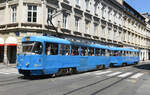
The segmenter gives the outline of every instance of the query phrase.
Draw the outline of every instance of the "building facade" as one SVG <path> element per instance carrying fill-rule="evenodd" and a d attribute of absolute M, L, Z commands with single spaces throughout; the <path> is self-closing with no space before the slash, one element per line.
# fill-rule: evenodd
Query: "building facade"
<path fill-rule="evenodd" d="M 141 14 L 146 18 L 145 20 L 146 24 L 146 28 L 147 36 L 147 44 L 149 49 L 150 47 L 150 14 L 146 13 Z M 150 56 L 148 56 L 149 58 L 148 59 L 150 60 Z M 150 55 L 150 51 L 149 54 L 147 55 Z"/>
<path fill-rule="evenodd" d="M 139 13 L 124 1 L 122 0 L 0 0 L 0 52 L 1 62 L 3 62 L 11 64 L 16 63 L 16 59 L 15 55 L 21 52 L 21 41 L 22 37 L 26 36 L 35 35 L 59 35 L 59 37 L 72 41 L 93 44 L 95 43 L 102 44 L 109 46 L 126 47 L 138 49 L 141 51 L 140 56 L 140 60 L 147 60 L 148 58 L 150 41 L 149 39 L 150 37 L 146 34 L 150 32 L 148 32 L 146 27 L 145 18 Z M 50 17 L 53 16 L 52 21 L 58 32 L 56 32 L 54 27 L 46 20 Z"/>

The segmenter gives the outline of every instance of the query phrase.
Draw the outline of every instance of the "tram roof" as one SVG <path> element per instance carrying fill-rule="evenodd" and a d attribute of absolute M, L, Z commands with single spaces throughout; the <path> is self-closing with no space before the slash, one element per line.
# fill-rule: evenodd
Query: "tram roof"
<path fill-rule="evenodd" d="M 118 51 L 129 51 L 138 52 L 140 51 L 136 49 L 124 48 L 114 47 L 110 47 L 109 50 Z"/>
<path fill-rule="evenodd" d="M 43 41 L 47 42 L 58 43 L 67 44 L 71 44 L 71 42 L 67 40 L 54 37 L 50 36 L 52 37 L 44 36 L 27 36 L 29 37 L 25 37 L 21 40 L 24 42 L 28 40 L 25 39 L 27 38 L 31 39 L 28 41 L 34 41 L 45 42 Z"/>
<path fill-rule="evenodd" d="M 56 43 L 67 44 L 72 44 L 76 45 L 74 44 L 78 45 L 91 47 L 96 48 L 100 48 L 107 49 L 115 51 L 115 50 L 118 51 L 130 51 L 139 52 L 139 50 L 135 49 L 125 48 L 113 47 L 109 47 L 104 45 L 96 44 L 91 45 L 79 43 L 74 42 L 76 43 L 67 40 L 55 37 L 51 36 L 50 37 L 46 36 L 26 36 L 28 37 L 24 37 L 22 40 L 22 42 L 29 41 L 34 41 L 45 42 L 43 41 L 48 42 Z"/>
<path fill-rule="evenodd" d="M 110 48 L 108 46 L 97 44 L 92 44 L 94 45 L 90 45 L 90 47 L 99 48 L 106 49 Z"/>
<path fill-rule="evenodd" d="M 66 44 L 70 44 L 82 46 L 92 47 L 97 48 L 101 48 L 108 49 L 108 47 L 103 45 L 95 44 L 91 45 L 83 43 L 75 42 L 73 42 L 63 39 L 51 36 L 52 37 L 44 36 L 26 36 L 28 37 L 24 37 L 22 40 L 22 42 L 28 41 L 25 39 L 29 38 L 28 42 L 29 41 L 34 41 L 45 42 L 43 41 L 48 42 L 57 43 Z"/>

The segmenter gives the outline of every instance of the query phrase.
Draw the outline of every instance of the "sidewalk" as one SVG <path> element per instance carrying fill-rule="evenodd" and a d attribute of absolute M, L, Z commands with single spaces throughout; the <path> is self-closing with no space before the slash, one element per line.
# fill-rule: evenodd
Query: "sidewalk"
<path fill-rule="evenodd" d="M 6 75 L 11 74 L 19 74 L 17 68 L 16 70 L 16 66 L 12 65 L 8 65 L 3 63 L 0 63 L 0 74 Z"/>
<path fill-rule="evenodd" d="M 16 65 L 10 65 L 2 63 L 0 63 L 0 69 L 5 68 L 16 68 Z"/>
<path fill-rule="evenodd" d="M 150 80 L 148 76 L 145 80 L 145 81 L 137 90 L 135 94 L 136 95 L 150 95 Z"/>
<path fill-rule="evenodd" d="M 144 61 L 140 61 L 140 63 L 150 63 L 150 60 L 146 60 Z"/>

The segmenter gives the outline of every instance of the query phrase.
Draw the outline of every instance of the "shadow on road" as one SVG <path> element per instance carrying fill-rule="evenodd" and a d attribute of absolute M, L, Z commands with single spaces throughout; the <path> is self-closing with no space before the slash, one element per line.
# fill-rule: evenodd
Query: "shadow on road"
<path fill-rule="evenodd" d="M 150 70 L 150 64 L 143 64 L 134 66 L 136 68 L 146 70 Z"/>
<path fill-rule="evenodd" d="M 48 76 L 22 76 L 18 77 L 18 79 L 29 80 L 38 80 L 51 78 L 51 77 L 47 75 Z"/>

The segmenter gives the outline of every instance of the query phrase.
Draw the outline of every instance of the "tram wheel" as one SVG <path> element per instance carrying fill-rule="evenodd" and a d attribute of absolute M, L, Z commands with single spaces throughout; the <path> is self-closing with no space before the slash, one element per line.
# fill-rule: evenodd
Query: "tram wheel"
<path fill-rule="evenodd" d="M 102 69 L 106 69 L 105 65 L 102 65 Z"/>
<path fill-rule="evenodd" d="M 113 67 L 113 63 L 111 63 L 109 67 Z"/>
<path fill-rule="evenodd" d="M 63 69 L 59 69 L 59 71 L 55 74 L 58 76 L 62 75 L 63 73 Z"/>
<path fill-rule="evenodd" d="M 72 68 L 72 73 L 74 74 L 78 73 L 76 69 L 77 68 Z"/>
<path fill-rule="evenodd" d="M 50 74 L 51 79 L 52 78 L 54 78 L 58 75 L 54 74 Z"/>
<path fill-rule="evenodd" d="M 135 62 L 134 65 L 137 65 L 138 63 L 139 62 Z"/>
<path fill-rule="evenodd" d="M 123 67 L 127 66 L 127 64 L 125 63 L 123 63 L 122 66 Z"/>

